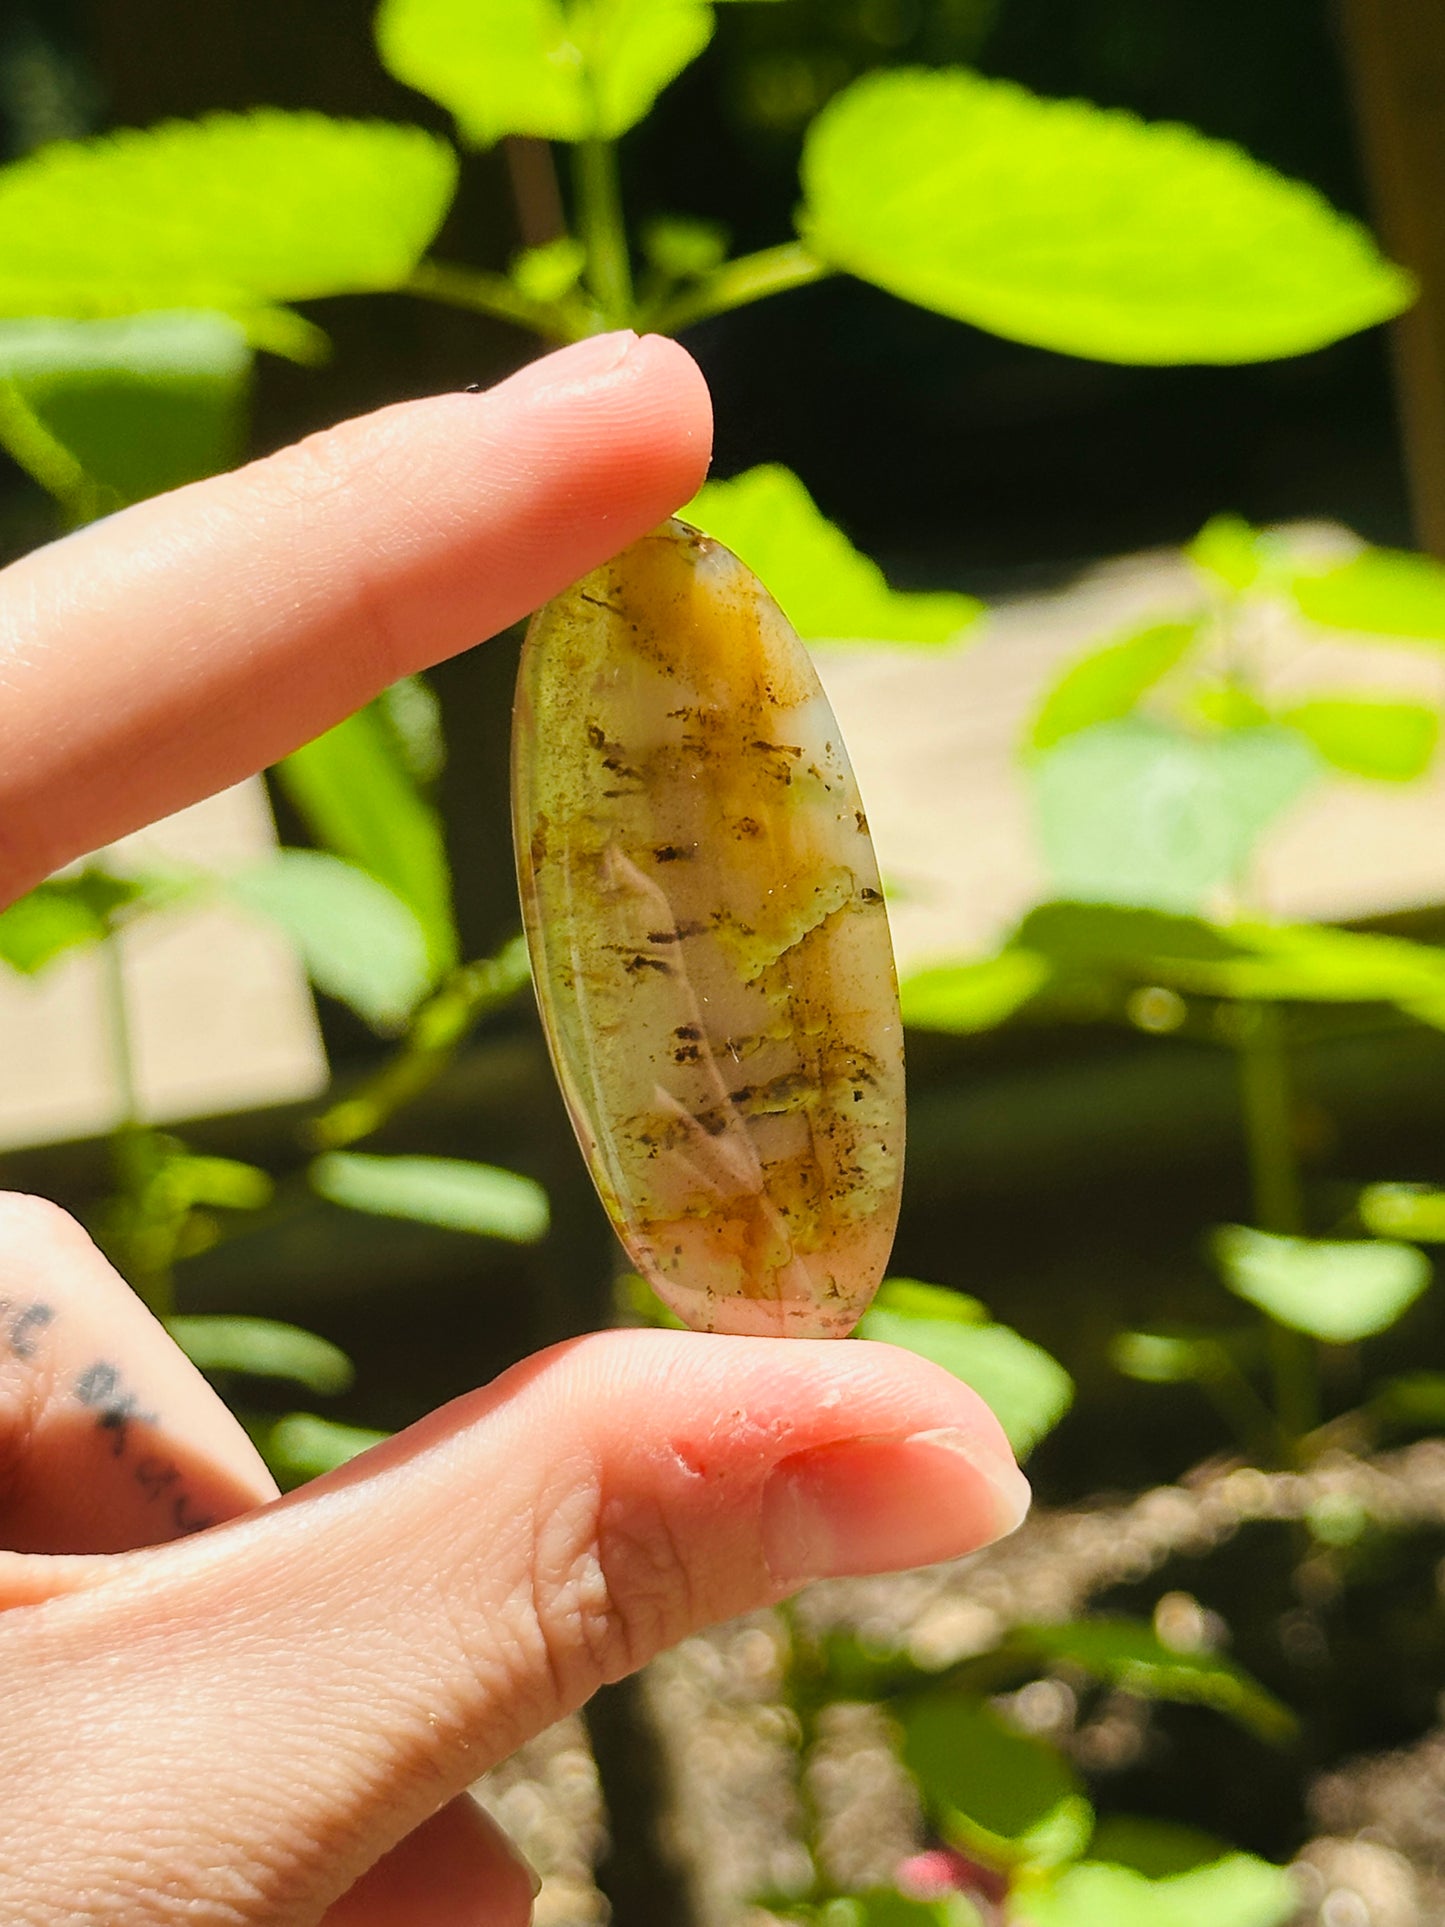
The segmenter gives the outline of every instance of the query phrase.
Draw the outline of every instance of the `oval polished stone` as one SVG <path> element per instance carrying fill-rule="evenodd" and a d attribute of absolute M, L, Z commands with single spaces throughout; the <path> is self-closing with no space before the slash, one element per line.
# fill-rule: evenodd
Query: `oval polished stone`
<path fill-rule="evenodd" d="M 532 621 L 521 662 L 513 734 L 513 810 L 520 888 L 538 998 L 556 1069 L 591 1172 L 623 1245 L 660 1297 L 695 1329 L 753 1335 L 844 1336 L 859 1319 L 884 1272 L 897 1222 L 904 1132 L 902 1033 L 888 924 L 867 822 L 836 722 L 806 651 L 759 580 L 720 543 L 673 520 L 551 602 Z"/>

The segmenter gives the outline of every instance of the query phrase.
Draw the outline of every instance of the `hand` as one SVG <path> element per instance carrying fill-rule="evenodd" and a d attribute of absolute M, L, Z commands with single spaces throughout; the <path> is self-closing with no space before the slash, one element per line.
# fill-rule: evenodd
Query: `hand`
<path fill-rule="evenodd" d="M 0 1671 L 7 1699 L 0 1731 L 0 1923 L 333 1927 L 521 1927 L 530 1909 L 528 1875 L 463 1790 L 517 1745 L 694 1628 L 777 1600 L 813 1577 L 904 1567 L 966 1553 L 1017 1524 L 1028 1494 L 996 1423 L 972 1392 L 926 1362 L 887 1346 L 613 1331 L 551 1349 L 305 1490 L 281 1500 L 239 1425 L 71 1220 L 41 1200 L 0 1197 L 0 1545 Z M 482 396 L 448 395 L 385 409 L 234 473 L 140 505 L 25 559 L 0 576 L 0 878 L 7 901 L 64 861 L 273 762 L 399 677 L 505 626 L 645 531 L 691 495 L 706 469 L 709 415 L 700 375 L 678 347 L 622 334 L 564 349 Z"/>

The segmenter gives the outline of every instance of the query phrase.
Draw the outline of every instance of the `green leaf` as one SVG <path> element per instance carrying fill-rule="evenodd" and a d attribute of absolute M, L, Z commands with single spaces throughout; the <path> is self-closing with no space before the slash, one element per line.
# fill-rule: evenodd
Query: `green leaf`
<path fill-rule="evenodd" d="M 274 1195 L 274 1182 L 264 1169 L 235 1159 L 178 1152 L 167 1156 L 156 1181 L 163 1183 L 170 1208 L 183 1211 L 199 1206 L 237 1210 L 257 1210 L 268 1204 Z"/>
<path fill-rule="evenodd" d="M 1144 696 L 1183 660 L 1200 636 L 1198 623 L 1172 622 L 1147 627 L 1107 646 L 1070 665 L 1048 693 L 1031 727 L 1028 746 L 1036 752 L 1047 750 L 1065 738 L 1093 726 L 1129 715 Z"/>
<path fill-rule="evenodd" d="M 1122 1375 L 1142 1383 L 1163 1384 L 1207 1382 L 1217 1376 L 1220 1363 L 1220 1341 L 1212 1336 L 1190 1333 L 1148 1330 L 1130 1330 L 1117 1333 L 1109 1344 L 1109 1360 Z"/>
<path fill-rule="evenodd" d="M 1242 362 L 1303 353 L 1399 313 L 1413 297 L 1409 278 L 1381 258 L 1365 230 L 1334 211 L 1313 189 L 1273 173 L 1238 149 L 1173 124 L 1151 124 L 1079 101 L 1043 100 L 1014 85 L 963 71 L 897 70 L 869 74 L 837 95 L 810 126 L 804 149 L 802 238 L 819 258 L 925 307 L 1038 347 L 1111 361 L 1145 363 Z"/>
<path fill-rule="evenodd" d="M 1401 1239 L 1422 1243 L 1445 1243 L 1445 1191 L 1422 1185 L 1394 1183 L 1378 1183 L 1366 1187 L 1361 1193 L 1357 1208 L 1364 1227 L 1376 1238 Z"/>
<path fill-rule="evenodd" d="M 1229 1852 L 1226 1843 L 1196 1828 L 1169 1822 L 1118 1815 L 1101 1819 L 1091 1840 L 1089 1859 L 1127 1867 L 1154 1880 L 1215 1862 Z"/>
<path fill-rule="evenodd" d="M 1031 771 L 1041 851 L 1060 897 L 1185 911 L 1197 908 L 1215 891 L 1239 881 L 1263 832 L 1316 780 L 1320 764 L 1303 739 L 1283 728 L 1256 728 L 1202 739 L 1137 716 L 1081 730 L 1038 758 Z"/>
<path fill-rule="evenodd" d="M 1365 698 L 1315 698 L 1276 712 L 1278 721 L 1302 733 L 1329 765 L 1348 774 L 1380 781 L 1408 782 L 1425 774 L 1433 760 L 1439 736 L 1439 716 L 1433 708 L 1416 703 Z"/>
<path fill-rule="evenodd" d="M 1094 1813 L 1070 1764 L 1056 1748 L 1018 1732 L 985 1706 L 949 1690 L 917 1699 L 904 1713 L 903 1761 L 918 1783 L 927 1810 L 948 1842 L 996 1867 L 1060 1865 L 1078 1856 L 1088 1844 Z"/>
<path fill-rule="evenodd" d="M 1103 1616 L 1056 1625 L 1019 1627 L 1010 1641 L 1046 1662 L 1071 1664 L 1138 1697 L 1206 1706 L 1231 1718 L 1270 1741 L 1280 1744 L 1294 1733 L 1298 1724 L 1292 1711 L 1235 1663 L 1210 1652 L 1180 1652 L 1165 1644 L 1145 1621 Z"/>
<path fill-rule="evenodd" d="M 1397 1376 L 1384 1382 L 1374 1390 L 1368 1404 L 1369 1413 L 1380 1423 L 1403 1430 L 1445 1431 L 1445 1371 L 1420 1371 Z"/>
<path fill-rule="evenodd" d="M 220 313 L 174 312 L 96 321 L 24 320 L 0 323 L 0 380 L 8 379 L 48 434 L 70 453 L 91 482 L 106 492 L 104 506 L 110 509 L 183 484 L 232 464 L 240 455 L 251 352 L 240 324 Z"/>
<path fill-rule="evenodd" d="M 1224 1226 L 1215 1232 L 1211 1245 L 1226 1286 L 1278 1323 L 1332 1343 L 1352 1343 L 1389 1329 L 1430 1284 L 1432 1274 L 1428 1259 L 1411 1245 L 1378 1241 L 1333 1242 L 1280 1236 L 1241 1226 Z"/>
<path fill-rule="evenodd" d="M 437 780 L 446 765 L 446 748 L 440 703 L 427 680 L 419 674 L 403 678 L 388 686 L 375 700 L 374 708 L 390 736 L 405 770 L 415 783 L 424 788 Z"/>
<path fill-rule="evenodd" d="M 1049 981 L 1053 973 L 1048 960 L 1035 951 L 1012 946 L 993 957 L 963 964 L 934 966 L 910 973 L 899 985 L 904 1023 L 912 1027 L 964 1035 L 994 1028 L 1023 1008 Z"/>
<path fill-rule="evenodd" d="M 398 1031 L 433 983 L 424 930 L 412 908 L 365 869 L 324 852 L 283 849 L 260 867 L 225 878 L 224 889 L 235 901 L 281 928 L 294 944 L 314 985 L 353 1009 L 365 1022 L 382 1033 Z"/>
<path fill-rule="evenodd" d="M 785 467 L 767 463 L 725 482 L 710 482 L 680 515 L 726 545 L 763 581 L 803 640 L 857 640 L 939 645 L 953 640 L 980 615 L 980 605 L 968 596 L 946 592 L 911 593 L 890 589 L 879 566 L 854 548 L 842 531 L 823 517 L 800 479 Z"/>
<path fill-rule="evenodd" d="M 877 1889 L 852 1896 L 844 1905 L 850 1907 L 850 1915 L 839 1914 L 839 1927 L 888 1927 L 983 1927 L 979 1911 L 959 1895 L 949 1895 L 937 1900 L 917 1900 L 891 1889 Z M 824 1912 L 818 1916 L 818 1927 L 833 1927 L 832 1916 Z"/>
<path fill-rule="evenodd" d="M 33 976 L 66 951 L 99 943 L 108 935 L 112 913 L 136 902 L 146 893 L 144 884 L 91 871 L 83 875 L 47 881 L 0 913 L 0 959 L 20 973 Z"/>
<path fill-rule="evenodd" d="M 1368 549 L 1354 559 L 1326 573 L 1297 576 L 1292 586 L 1297 607 L 1308 619 L 1325 626 L 1368 634 L 1429 642 L 1445 642 L 1445 565 L 1423 555 L 1384 549 Z"/>
<path fill-rule="evenodd" d="M 315 330 L 295 317 L 276 314 L 273 303 L 399 287 L 406 281 L 448 210 L 455 183 L 455 157 L 447 144 L 416 128 L 262 109 L 49 146 L 0 171 L 0 313 L 83 317 L 177 308 L 215 309 L 242 319 L 254 340 L 295 353 L 314 343 Z"/>
<path fill-rule="evenodd" d="M 866 1312 L 857 1329 L 860 1337 L 894 1344 L 928 1358 L 971 1386 L 993 1410 L 1017 1455 L 1026 1456 L 1063 1417 L 1072 1403 L 1073 1385 L 1068 1373 L 1045 1351 L 1002 1324 L 966 1324 L 954 1319 L 935 1319 L 875 1306 Z"/>
<path fill-rule="evenodd" d="M 1020 1927 L 1282 1927 L 1299 1909 L 1299 1893 L 1288 1870 L 1243 1853 L 1230 1853 L 1212 1863 L 1160 1879 L 1150 1879 L 1132 1869 L 1088 1859 L 1066 1869 L 1045 1887 L 1031 1889 L 1011 1902 L 1010 1917 Z"/>
<path fill-rule="evenodd" d="M 977 1298 L 953 1289 L 904 1277 L 889 1277 L 884 1280 L 873 1302 L 873 1310 L 895 1313 L 900 1316 L 971 1325 L 988 1323 L 987 1307 Z"/>
<path fill-rule="evenodd" d="M 617 137 L 644 117 L 662 90 L 706 47 L 713 31 L 713 12 L 706 0 L 383 0 L 374 26 L 381 60 L 392 74 L 449 109 L 466 141 L 488 146 L 508 133 L 571 141 Z"/>
<path fill-rule="evenodd" d="M 661 274 L 673 281 L 698 279 L 720 266 L 726 257 L 729 241 L 728 230 L 719 223 L 694 217 L 660 216 L 648 221 L 642 229 L 641 242 L 645 259 Z"/>
<path fill-rule="evenodd" d="M 547 1197 L 541 1186 L 525 1176 L 487 1165 L 452 1159 L 428 1157 L 389 1157 L 337 1152 L 318 1158 L 310 1167 L 311 1184 L 321 1196 L 352 1210 L 428 1223 L 456 1231 L 530 1244 L 545 1237 L 549 1220 Z"/>
<path fill-rule="evenodd" d="M 581 278 L 587 259 L 585 246 L 573 236 L 564 235 L 546 244 L 525 250 L 515 257 L 510 266 L 510 277 L 514 285 L 532 301 L 545 304 L 556 302 L 571 292 Z"/>
<path fill-rule="evenodd" d="M 457 962 L 458 948 L 452 904 L 452 886 L 441 816 L 418 788 L 385 713 L 372 704 L 287 757 L 275 770 L 280 784 L 318 842 L 365 869 L 411 907 L 423 929 L 433 975 L 440 976 Z"/>
<path fill-rule="evenodd" d="M 1186 553 L 1197 568 L 1236 593 L 1249 589 L 1258 581 L 1265 567 L 1259 539 L 1255 530 L 1239 516 L 1225 514 L 1212 518 L 1187 547 Z"/>
<path fill-rule="evenodd" d="M 266 1462 L 284 1488 L 326 1474 L 385 1441 L 391 1434 L 332 1421 L 309 1413 L 292 1413 L 253 1433 Z"/>
<path fill-rule="evenodd" d="M 318 1395 L 334 1395 L 346 1391 L 354 1380 L 354 1369 L 344 1351 L 318 1335 L 289 1324 L 262 1318 L 235 1316 L 182 1316 L 167 1320 L 167 1331 L 196 1366 L 207 1372 L 225 1371 L 292 1380 Z"/>

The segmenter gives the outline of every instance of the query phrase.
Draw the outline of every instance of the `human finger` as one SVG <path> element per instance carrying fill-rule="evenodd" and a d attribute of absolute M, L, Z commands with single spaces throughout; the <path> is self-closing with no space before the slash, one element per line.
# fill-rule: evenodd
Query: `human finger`
<path fill-rule="evenodd" d="M 527 1927 L 538 1886 L 535 1874 L 498 1827 L 470 1795 L 461 1795 L 419 1826 L 371 1868 L 325 1914 L 324 1927 L 490 1927 Z"/>
<path fill-rule="evenodd" d="M 329 430 L 249 466 L 136 505 L 11 565 L 0 581 L 0 901 L 7 901 L 67 860 L 232 783 L 310 739 L 403 674 L 457 652 L 504 628 L 662 519 L 698 487 L 707 466 L 711 415 L 701 373 L 674 342 L 623 333 L 591 338 L 533 363 L 486 393 L 444 395 L 396 405 Z"/>
<path fill-rule="evenodd" d="M 42 1757 L 30 1754 L 0 1820 L 0 1858 L 44 1812 L 76 1816 L 62 1863 L 83 1868 L 96 1911 L 65 1920 L 112 1919 L 122 1891 L 95 1844 L 115 1835 L 168 1842 L 161 1866 L 127 1859 L 123 1885 L 139 1920 L 160 1878 L 205 1920 L 306 1927 L 376 1859 L 522 1741 L 692 1629 L 778 1599 L 811 1578 L 903 1567 L 969 1552 L 1018 1523 L 1028 1493 L 996 1422 L 969 1389 L 926 1361 L 886 1345 L 605 1333 L 544 1353 L 302 1493 L 209 1534 L 107 1564 L 88 1587 L 0 1621 L 0 1664 L 51 1709 Z M 155 1770 L 155 1708 L 180 1694 L 187 1714 Z M 86 1753 L 66 1737 L 92 1728 L 103 1705 L 107 1745 Z M 48 1923 L 51 1895 L 36 1891 L 26 1919 Z M 175 1775 L 187 1785 L 185 1826 L 175 1832 Z"/>

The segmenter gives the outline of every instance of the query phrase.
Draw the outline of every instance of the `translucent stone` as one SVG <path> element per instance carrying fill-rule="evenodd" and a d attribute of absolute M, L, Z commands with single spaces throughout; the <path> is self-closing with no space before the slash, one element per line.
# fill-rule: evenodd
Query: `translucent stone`
<path fill-rule="evenodd" d="M 866 818 L 835 720 L 806 651 L 761 583 L 724 546 L 673 520 L 551 602 L 534 618 L 522 657 L 514 722 L 513 811 L 521 894 L 538 998 L 557 1073 L 593 1178 L 625 1248 L 661 1298 L 695 1329 L 741 1334 L 844 1336 L 866 1308 L 887 1263 L 898 1214 L 904 1130 L 902 1037 L 888 924 Z"/>

